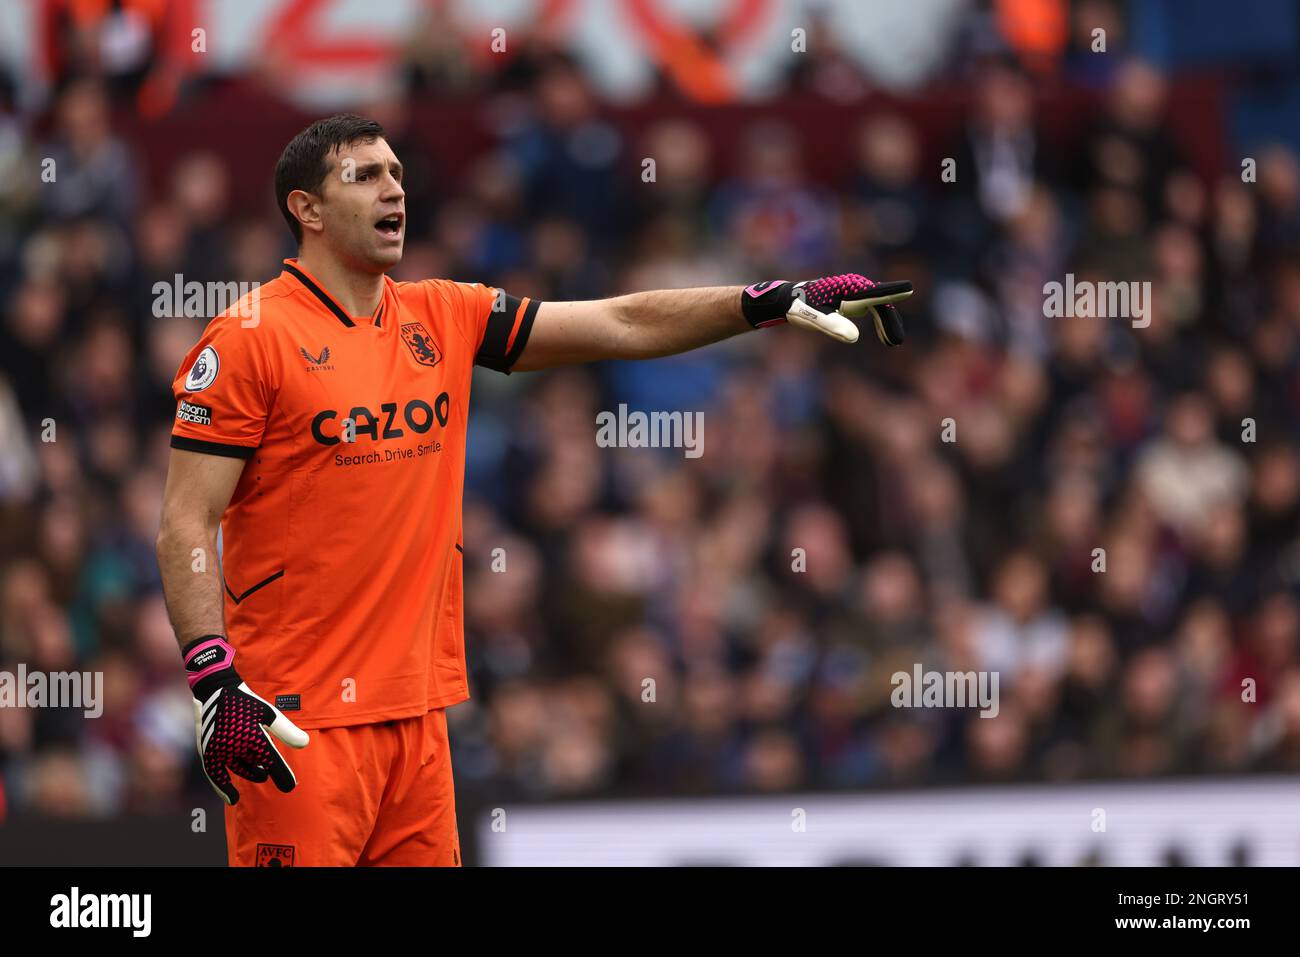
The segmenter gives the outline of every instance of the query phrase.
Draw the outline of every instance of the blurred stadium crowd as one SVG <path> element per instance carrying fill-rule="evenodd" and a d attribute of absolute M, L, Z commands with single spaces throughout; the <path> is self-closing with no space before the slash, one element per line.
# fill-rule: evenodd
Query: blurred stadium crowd
<path fill-rule="evenodd" d="M 844 106 L 855 175 L 817 182 L 804 164 L 824 143 L 803 142 L 778 122 L 754 124 L 734 166 L 716 175 L 709 139 L 693 120 L 668 120 L 631 134 L 607 122 L 580 69 L 552 54 L 509 84 L 529 105 L 523 120 L 457 182 L 438 181 L 403 144 L 401 101 L 381 114 L 407 167 L 408 249 L 395 279 L 449 276 L 544 299 L 591 299 L 639 289 L 804 278 L 843 270 L 915 281 L 907 346 L 887 352 L 868 337 L 852 348 L 782 327 L 674 359 L 510 376 L 477 374 L 466 486 L 466 621 L 473 699 L 450 712 L 458 790 L 500 798 L 739 793 L 940 783 L 1300 770 L 1300 431 L 1300 162 L 1281 145 L 1258 153 L 1258 181 L 1244 184 L 1235 165 L 1216 183 L 1198 177 L 1164 122 L 1165 76 L 1136 60 L 1072 78 L 1105 90 L 1080 147 L 1065 155 L 1040 131 L 1033 76 L 1002 56 L 967 61 L 970 106 L 945 155 L 956 158 L 956 183 L 943 182 L 905 115 Z M 112 118 L 119 85 L 90 77 L 67 83 L 40 124 L 8 105 L 0 120 L 0 669 L 103 671 L 105 715 L 90 722 L 67 710 L 0 709 L 0 774 L 9 811 L 78 816 L 189 807 L 212 799 L 195 760 L 191 705 L 161 593 L 153 550 L 174 405 L 169 383 L 203 320 L 153 316 L 155 280 L 256 281 L 276 275 L 290 239 L 269 201 L 269 170 L 232 169 L 201 149 L 176 166 L 164 190 L 148 190 Z M 891 673 L 925 669 L 998 671 L 1001 714 L 891 708 Z M 595 415 L 618 407 L 704 412 L 704 454 L 595 446 Z M 1043 317 L 1043 284 L 1076 278 L 1153 283 L 1152 321 Z M 413 43 L 407 76 L 411 94 L 453 79 L 445 60 Z M 827 84 L 842 90 L 852 67 L 829 57 L 819 77 L 792 66 L 789 82 L 811 97 Z M 230 181 L 265 176 L 268 206 L 233 209 Z M 43 156 L 58 160 L 56 184 L 32 176 Z M 655 182 L 640 180 L 640 156 L 656 159 Z M 1242 679 L 1257 683 L 1257 701 L 1242 702 Z"/>

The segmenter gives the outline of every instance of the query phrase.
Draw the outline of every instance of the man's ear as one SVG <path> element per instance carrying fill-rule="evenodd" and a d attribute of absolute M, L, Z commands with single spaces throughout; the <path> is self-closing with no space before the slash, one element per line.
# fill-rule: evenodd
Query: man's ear
<path fill-rule="evenodd" d="M 286 198 L 286 204 L 289 210 L 299 221 L 304 231 L 319 231 L 323 228 L 320 212 L 320 198 L 301 189 L 291 191 Z"/>

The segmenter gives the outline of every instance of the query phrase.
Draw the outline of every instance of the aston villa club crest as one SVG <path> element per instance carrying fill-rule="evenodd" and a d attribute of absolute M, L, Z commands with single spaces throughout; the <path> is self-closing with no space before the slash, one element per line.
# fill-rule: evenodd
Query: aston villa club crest
<path fill-rule="evenodd" d="M 295 867 L 295 845 L 280 845 L 259 843 L 256 847 L 255 867 Z"/>
<path fill-rule="evenodd" d="M 401 327 L 401 335 L 417 362 L 433 368 L 442 358 L 442 354 L 421 322 L 404 323 Z"/>

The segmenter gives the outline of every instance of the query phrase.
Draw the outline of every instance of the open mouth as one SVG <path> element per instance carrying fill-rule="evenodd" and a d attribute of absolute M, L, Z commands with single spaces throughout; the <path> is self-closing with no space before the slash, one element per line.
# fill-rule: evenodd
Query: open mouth
<path fill-rule="evenodd" d="M 388 240 L 395 240 L 400 239 L 402 231 L 403 215 L 399 213 L 392 214 L 381 219 L 375 224 L 375 229 Z"/>

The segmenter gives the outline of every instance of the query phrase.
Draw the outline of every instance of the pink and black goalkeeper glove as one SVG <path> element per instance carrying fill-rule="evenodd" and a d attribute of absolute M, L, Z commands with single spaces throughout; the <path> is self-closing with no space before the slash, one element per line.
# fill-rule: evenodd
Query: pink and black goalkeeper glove
<path fill-rule="evenodd" d="M 231 771 L 255 783 L 265 782 L 269 777 L 282 792 L 290 792 L 296 785 L 296 778 L 267 733 L 267 729 L 283 742 L 295 748 L 304 748 L 309 737 L 277 709 L 251 691 L 232 666 L 235 650 L 221 635 L 208 635 L 191 642 L 182 650 L 188 680 L 193 694 L 197 742 L 204 772 L 210 783 L 227 804 L 237 804 L 240 794 L 231 781 Z"/>
<path fill-rule="evenodd" d="M 893 304 L 913 295 L 912 285 L 908 280 L 879 283 L 857 274 L 843 274 L 795 283 L 769 280 L 749 286 L 742 292 L 742 313 L 755 329 L 786 321 L 818 331 L 847 343 L 857 342 L 859 329 L 850 319 L 871 315 L 878 338 L 888 346 L 899 346 L 905 338 L 901 316 Z"/>

